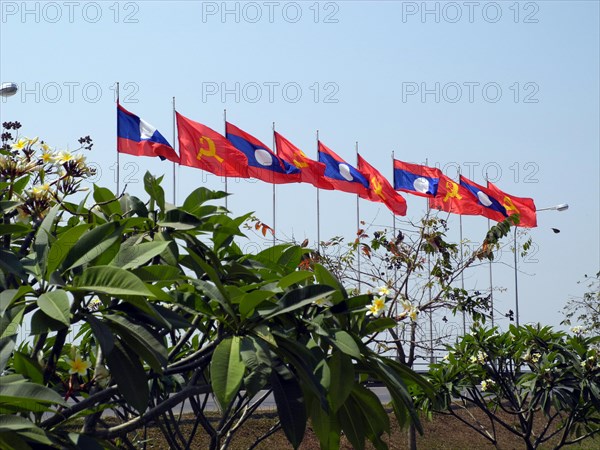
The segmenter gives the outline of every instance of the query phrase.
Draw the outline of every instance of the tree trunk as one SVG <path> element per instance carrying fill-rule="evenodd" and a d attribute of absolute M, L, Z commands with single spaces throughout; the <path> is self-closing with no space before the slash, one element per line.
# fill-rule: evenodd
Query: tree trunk
<path fill-rule="evenodd" d="M 407 434 L 407 441 L 408 449 L 411 450 L 417 450 L 416 429 L 413 423 L 409 427 Z"/>

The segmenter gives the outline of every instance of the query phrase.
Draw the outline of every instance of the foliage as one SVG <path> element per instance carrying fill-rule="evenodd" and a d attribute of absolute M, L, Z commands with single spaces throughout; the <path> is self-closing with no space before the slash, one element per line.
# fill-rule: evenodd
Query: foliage
<path fill-rule="evenodd" d="M 581 298 L 571 298 L 568 302 L 563 311 L 566 318 L 562 323 L 566 325 L 572 325 L 576 323 L 571 329 L 574 333 L 581 333 L 589 336 L 600 335 L 600 270 L 593 278 L 585 274 L 585 285 L 588 290 Z"/>
<path fill-rule="evenodd" d="M 451 334 L 462 334 L 462 330 L 449 330 L 448 334 L 434 332 L 425 320 L 437 311 L 463 315 L 471 321 L 484 322 L 490 316 L 491 294 L 456 286 L 463 273 L 483 261 L 493 260 L 495 252 L 500 248 L 502 239 L 510 232 L 511 226 L 518 222 L 518 217 L 512 216 L 492 227 L 481 242 L 470 251 L 447 239 L 448 223 L 440 217 L 428 215 L 419 224 L 403 223 L 398 230 L 378 230 L 369 235 L 365 229 L 359 229 L 355 240 L 345 247 L 343 239 L 336 237 L 320 244 L 320 252 L 312 255 L 313 260 L 321 262 L 343 282 L 354 284 L 360 290 L 363 286 L 377 294 L 382 302 L 374 311 L 379 319 L 370 326 L 371 339 L 382 352 L 395 353 L 400 362 L 410 367 L 420 358 L 425 359 L 427 354 L 432 358 L 434 353 Z M 442 320 L 448 322 L 445 314 Z"/>
<path fill-rule="evenodd" d="M 200 428 L 210 436 L 210 448 L 226 448 L 235 432 L 272 392 L 279 414 L 279 425 L 295 449 L 300 445 L 309 419 L 324 449 L 337 449 L 342 431 L 356 449 L 364 448 L 366 439 L 377 448 L 387 448 L 381 437 L 390 429 L 384 407 L 365 384 L 368 379 L 382 382 L 391 393 L 393 410 L 400 423 L 420 426 L 409 391 L 419 388 L 433 395 L 428 382 L 409 369 L 371 350 L 366 340 L 377 320 L 367 314 L 372 295 L 350 295 L 326 268 L 318 263 L 302 269 L 308 250 L 292 245 L 276 245 L 257 254 L 245 254 L 236 241 L 244 237 L 240 229 L 249 216 L 230 217 L 222 207 L 211 204 L 227 194 L 198 187 L 179 207 L 166 202 L 160 179 L 146 173 L 144 181 L 147 202 L 126 193 L 117 196 L 108 189 L 93 185 L 93 204 L 88 206 L 88 196 L 75 203 L 72 199 L 85 189 L 81 183 L 91 174 L 82 155 L 58 153 L 38 141 L 15 137 L 6 131 L 0 157 L 0 202 L 2 246 L 0 258 L 0 448 L 9 449 L 56 447 L 67 448 L 136 447 L 150 424 L 160 427 L 171 448 L 187 448 Z M 197 418 L 190 434 L 181 432 L 179 409 L 187 401 Z M 221 418 L 216 422 L 207 419 L 208 397 L 215 397 Z M 17 343 L 18 330 L 30 327 L 26 340 Z M 75 419 L 83 419 L 83 426 L 77 433 L 71 430 Z M 117 419 L 117 425 L 104 419 L 108 411 Z M 90 149 L 92 141 L 86 137 L 81 144 Z M 11 123 L 4 126 L 15 131 L 19 128 Z"/>
<path fill-rule="evenodd" d="M 532 325 L 517 327 L 511 325 L 509 331 L 500 334 L 496 328 L 475 327 L 453 346 L 448 347 L 448 353 L 443 362 L 432 366 L 428 376 L 436 391 L 435 401 L 423 395 L 418 402 L 428 412 L 438 411 L 456 417 L 492 443 L 497 444 L 497 428 L 504 428 L 519 437 L 527 449 L 535 449 L 552 439 L 556 448 L 575 443 L 600 432 L 600 356 L 594 345 L 600 337 L 588 338 L 578 335 L 569 335 L 546 326 Z M 459 413 L 473 407 L 482 410 L 488 419 L 487 423 L 477 421 L 473 415 Z"/>

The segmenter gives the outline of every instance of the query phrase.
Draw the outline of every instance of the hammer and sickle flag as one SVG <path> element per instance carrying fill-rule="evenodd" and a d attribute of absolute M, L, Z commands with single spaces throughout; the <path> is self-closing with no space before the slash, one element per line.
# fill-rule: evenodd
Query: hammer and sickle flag
<path fill-rule="evenodd" d="M 286 161 L 291 161 L 293 165 L 300 169 L 300 178 L 301 182 L 311 184 L 316 187 L 322 189 L 332 190 L 335 188 L 325 178 L 324 174 L 326 168 L 325 164 L 318 162 L 307 157 L 302 150 L 301 150 L 276 131 L 275 134 L 275 141 L 277 154 Z"/>
<path fill-rule="evenodd" d="M 471 193 L 463 186 L 455 182 L 447 176 L 441 174 L 440 176 L 437 194 L 434 198 L 429 198 L 429 204 L 430 208 L 461 215 L 482 215 L 482 206 L 476 201 Z"/>
<path fill-rule="evenodd" d="M 358 162 L 357 169 L 365 178 L 369 180 L 369 188 L 365 194 L 360 193 L 359 196 L 367 200 L 384 203 L 395 215 L 406 216 L 407 206 L 406 201 L 401 195 L 397 193 L 387 179 L 384 178 L 379 171 L 378 171 L 359 155 L 357 156 Z"/>
<path fill-rule="evenodd" d="M 237 149 L 223 136 L 205 125 L 193 121 L 176 112 L 179 141 L 180 164 L 201 169 L 219 176 L 231 177 L 248 178 L 248 161 L 245 155 Z"/>
<path fill-rule="evenodd" d="M 537 227 L 536 208 L 533 198 L 522 198 L 513 196 L 505 193 L 492 183 L 488 181 L 488 189 L 496 195 L 494 196 L 500 200 L 506 210 L 508 215 L 519 214 L 520 221 L 518 227 L 532 228 Z"/>

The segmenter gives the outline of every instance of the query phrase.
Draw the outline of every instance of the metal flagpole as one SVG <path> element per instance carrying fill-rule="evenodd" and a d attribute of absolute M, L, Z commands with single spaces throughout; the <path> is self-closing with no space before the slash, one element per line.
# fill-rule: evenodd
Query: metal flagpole
<path fill-rule="evenodd" d="M 276 237 L 275 233 L 276 227 L 276 187 L 275 183 L 273 183 L 272 188 L 272 202 L 273 230 L 272 235 L 273 233 L 273 245 L 277 244 L 276 243 Z M 276 153 L 277 153 L 275 136 L 275 122 L 272 123 L 273 139 L 273 148 L 275 152 Z"/>
<path fill-rule="evenodd" d="M 316 206 L 317 212 L 316 210 L 317 222 L 317 251 L 320 255 L 320 245 L 321 241 L 320 234 L 320 190 L 317 186 L 316 193 Z M 317 151 L 317 162 L 319 159 L 319 130 L 316 131 Z"/>
<path fill-rule="evenodd" d="M 515 268 L 514 272 L 515 278 L 515 312 L 516 324 L 518 328 L 520 324 L 519 317 L 519 310 L 518 287 L 518 269 L 517 265 L 518 259 L 517 251 L 518 253 L 517 244 L 517 227 L 518 226 L 514 225 L 514 264 Z M 493 315 L 492 317 L 492 325 L 493 323 Z"/>
<path fill-rule="evenodd" d="M 120 194 L 120 161 L 118 139 L 118 129 L 117 132 L 117 157 L 116 178 L 116 196 L 118 197 Z M 119 91 L 119 82 L 116 82 L 116 87 L 117 105 L 119 105 L 119 98 L 120 100 Z M 118 120 L 117 123 L 118 125 Z"/>
<path fill-rule="evenodd" d="M 173 108 L 173 145 L 175 149 L 176 143 L 176 113 L 175 98 L 174 96 L 172 100 Z M 177 163 L 173 162 L 173 204 L 176 205 L 176 164 Z"/>
<path fill-rule="evenodd" d="M 430 363 L 433 364 L 434 362 L 434 351 L 433 328 L 433 309 L 431 305 L 432 298 L 431 287 L 431 256 L 428 252 L 428 299 L 430 307 L 429 316 L 429 327 L 430 349 Z M 427 217 L 429 220 L 430 212 L 429 199 L 427 198 Z M 428 159 L 426 158 L 425 166 L 428 166 Z"/>
<path fill-rule="evenodd" d="M 462 213 L 459 216 L 459 223 L 460 241 L 460 245 L 461 265 L 464 261 L 463 240 L 463 230 Z M 466 316 L 464 308 L 462 312 L 463 326 L 463 335 L 466 334 Z M 464 269 L 461 272 L 461 288 L 464 292 Z M 459 181 L 460 185 L 460 166 L 458 171 Z"/>
<path fill-rule="evenodd" d="M 399 345 L 400 345 L 399 328 L 400 328 L 399 321 L 396 321 L 396 334 L 398 341 L 396 344 L 397 361 L 400 361 L 400 356 Z M 393 228 L 392 238 L 395 246 L 397 241 L 396 232 L 396 216 L 394 212 L 392 212 L 393 224 L 392 222 Z M 395 294 L 394 315 L 396 317 L 398 317 L 398 298 L 397 293 Z M 397 266 L 394 262 L 394 291 L 396 290 L 397 284 Z M 392 180 L 394 180 L 394 151 L 391 152 L 392 166 Z"/>
<path fill-rule="evenodd" d="M 490 300 L 491 316 L 491 320 L 492 328 L 494 325 L 494 306 L 493 285 L 492 264 L 492 260 L 489 260 L 489 268 L 490 290 Z M 489 184 L 487 171 L 485 177 L 486 182 L 486 186 L 490 185 Z M 487 220 L 488 227 L 488 231 L 491 227 L 491 223 L 489 217 Z"/>
<path fill-rule="evenodd" d="M 358 288 L 359 294 L 361 289 L 361 280 L 360 247 L 360 234 L 357 235 L 359 244 L 358 246 L 357 257 L 358 279 Z M 360 216 L 359 201 L 360 197 L 357 193 L 356 202 L 356 210 L 357 218 L 356 216 L 357 228 L 357 234 L 360 229 Z M 358 141 L 356 141 L 355 146 L 357 165 L 358 163 Z"/>
<path fill-rule="evenodd" d="M 226 109 L 224 109 L 223 117 L 224 119 L 224 136 L 226 137 L 227 134 L 226 129 L 227 120 Z M 228 194 L 228 178 L 226 175 L 224 178 L 224 183 L 225 193 Z M 226 195 L 225 198 L 225 209 L 228 209 L 228 195 Z"/>

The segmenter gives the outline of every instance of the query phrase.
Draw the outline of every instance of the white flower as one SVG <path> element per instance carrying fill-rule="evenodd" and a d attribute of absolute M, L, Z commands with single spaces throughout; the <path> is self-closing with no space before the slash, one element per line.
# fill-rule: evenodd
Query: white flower
<path fill-rule="evenodd" d="M 537 352 L 531 355 L 531 360 L 533 363 L 537 363 L 541 357 L 541 354 Z"/>
<path fill-rule="evenodd" d="M 372 302 L 371 305 L 368 306 L 366 315 L 371 315 L 374 317 L 379 317 L 385 310 L 385 299 L 382 297 L 375 297 Z"/>
<path fill-rule="evenodd" d="M 378 295 L 384 297 L 388 296 L 391 294 L 391 290 L 386 286 L 383 286 L 378 288 Z"/>
<path fill-rule="evenodd" d="M 477 356 L 477 361 L 480 363 L 484 363 L 487 357 L 488 357 L 487 353 L 482 351 L 478 351 Z"/>
<path fill-rule="evenodd" d="M 488 379 L 481 382 L 482 391 L 486 391 L 492 388 L 495 386 L 495 382 L 493 380 L 489 379 Z"/>
<path fill-rule="evenodd" d="M 413 322 L 417 320 L 417 317 L 419 312 L 417 308 L 413 307 L 412 309 L 411 307 L 409 314 L 408 314 L 410 318 Z"/>
<path fill-rule="evenodd" d="M 583 331 L 583 327 L 578 325 L 576 326 L 574 326 L 571 328 L 571 332 L 575 334 L 581 334 Z"/>

